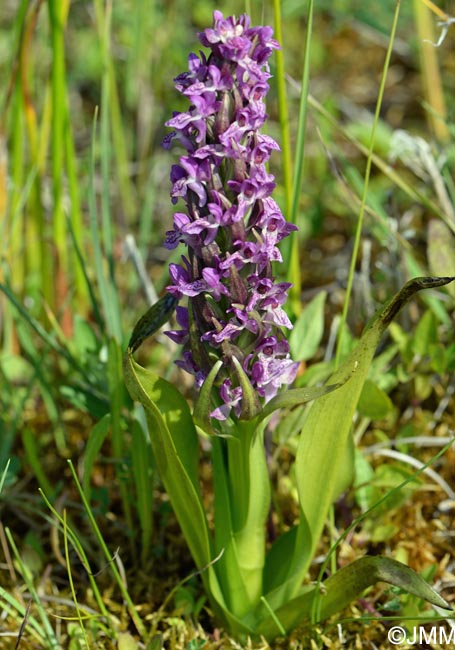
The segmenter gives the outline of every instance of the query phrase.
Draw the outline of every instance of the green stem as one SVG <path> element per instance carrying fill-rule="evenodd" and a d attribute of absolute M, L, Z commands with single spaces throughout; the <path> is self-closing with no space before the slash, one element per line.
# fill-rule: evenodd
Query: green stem
<path fill-rule="evenodd" d="M 363 224 L 363 219 L 366 206 L 372 163 L 373 153 L 376 135 L 376 130 L 379 119 L 384 93 L 387 74 L 393 49 L 393 45 L 398 21 L 400 2 L 397 2 L 387 51 L 383 69 L 370 140 L 366 165 L 362 198 L 358 217 L 353 251 L 352 253 L 346 293 L 338 336 L 335 362 L 335 366 L 338 367 L 340 362 L 342 347 L 343 334 L 345 327 L 357 260 L 360 246 Z"/>
<path fill-rule="evenodd" d="M 294 174 L 290 218 L 291 223 L 296 224 L 298 220 L 298 211 L 303 175 L 304 165 L 305 135 L 306 131 L 310 73 L 311 51 L 311 42 L 313 22 L 313 0 L 310 0 L 308 5 L 307 24 L 304 53 L 304 59 L 302 75 L 302 84 L 299 113 L 295 161 L 295 170 Z M 300 296 L 301 288 L 301 278 L 299 258 L 298 232 L 291 233 L 292 239 L 292 244 L 290 264 L 290 272 L 289 276 L 294 284 L 291 290 L 291 297 L 294 310 L 298 315 L 301 310 Z"/>
<path fill-rule="evenodd" d="M 109 38 L 110 23 L 113 1 L 109 0 L 104 6 L 102 0 L 94 0 L 94 7 L 98 32 L 103 51 L 104 74 L 105 78 L 103 85 L 108 83 L 109 91 L 109 102 L 107 108 L 112 126 L 110 134 L 113 145 L 117 168 L 117 176 L 119 191 L 123 209 L 129 223 L 135 217 L 137 210 L 136 201 L 132 183 L 129 176 L 129 162 L 128 149 L 122 119 L 122 113 L 118 94 L 115 69 L 110 49 Z"/>
<path fill-rule="evenodd" d="M 52 56 L 52 121 L 51 126 L 52 132 L 51 145 L 52 149 L 51 154 L 53 202 L 53 223 L 54 241 L 57 249 L 58 257 L 59 271 L 66 275 L 68 268 L 68 258 L 66 242 L 66 232 L 65 217 L 63 207 L 63 196 L 62 173 L 64 158 L 64 142 L 65 122 L 67 118 L 66 108 L 65 75 L 64 26 L 64 19 L 65 3 L 60 0 L 49 0 L 48 4 L 51 30 Z"/>
<path fill-rule="evenodd" d="M 11 158 L 12 180 L 8 206 L 9 228 L 9 247 L 3 250 L 11 268 L 15 268 L 12 288 L 20 294 L 24 289 L 26 274 L 26 259 L 21 253 L 23 245 L 24 212 L 21 206 L 21 190 L 24 186 L 24 171 L 25 167 L 24 154 L 24 140 L 23 99 L 19 84 L 15 84 L 12 99 L 12 117 Z M 8 241 L 8 238 L 2 240 Z"/>
<path fill-rule="evenodd" d="M 238 438 L 228 440 L 228 467 L 230 491 L 230 503 L 233 540 L 238 569 L 246 590 L 246 602 L 239 599 L 231 603 L 234 615 L 240 618 L 245 615 L 260 602 L 262 594 L 262 580 L 265 557 L 265 527 L 270 505 L 270 483 L 263 441 L 264 427 L 262 423 L 256 431 L 252 422 L 238 422 L 237 426 Z"/>
<path fill-rule="evenodd" d="M 281 135 L 282 163 L 282 173 L 285 192 L 285 200 L 286 214 L 290 214 L 292 199 L 292 169 L 291 144 L 288 103 L 287 104 L 286 83 L 284 57 L 283 49 L 276 50 L 276 67 L 277 69 L 276 78 L 278 101 L 278 107 Z M 280 0 L 274 0 L 274 23 L 275 35 L 279 43 L 283 44 L 283 39 L 281 19 L 281 5 Z"/>
<path fill-rule="evenodd" d="M 133 602 L 123 579 L 112 556 L 112 552 L 108 547 L 105 542 L 83 490 L 78 479 L 77 474 L 71 461 L 68 461 L 71 473 L 93 531 L 104 556 L 108 563 L 111 571 L 114 577 L 123 599 L 126 604 L 133 622 L 138 632 L 142 639 L 146 638 L 147 634 L 145 626 L 141 619 Z"/>
<path fill-rule="evenodd" d="M 74 139 L 69 119 L 66 124 L 65 139 L 65 159 L 67 168 L 68 180 L 68 188 L 70 200 L 70 220 L 72 235 L 77 246 L 72 246 L 73 254 L 75 293 L 77 300 L 77 307 L 79 314 L 84 315 L 89 311 L 89 293 L 83 267 L 81 263 L 76 249 L 83 250 L 83 223 L 80 198 L 77 163 L 77 159 L 74 146 Z"/>
<path fill-rule="evenodd" d="M 286 89 L 286 83 L 285 66 L 283 49 L 276 51 L 276 81 L 278 101 L 278 108 L 281 136 L 281 147 L 282 179 L 284 187 L 285 201 L 285 212 L 290 222 L 295 223 L 297 210 L 293 211 L 293 179 L 289 114 Z M 289 262 L 288 276 L 293 284 L 290 290 L 290 296 L 293 310 L 297 315 L 301 310 L 300 302 L 301 280 L 300 273 L 298 236 L 293 231 L 283 247 L 283 255 Z M 279 43 L 283 45 L 283 38 L 281 14 L 281 0 L 274 0 L 274 27 L 276 37 Z"/>

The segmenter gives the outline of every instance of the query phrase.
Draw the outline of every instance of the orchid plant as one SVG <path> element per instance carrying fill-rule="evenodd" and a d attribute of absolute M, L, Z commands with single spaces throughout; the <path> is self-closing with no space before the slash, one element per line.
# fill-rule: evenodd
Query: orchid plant
<path fill-rule="evenodd" d="M 351 480 L 352 419 L 378 340 L 399 309 L 418 289 L 444 285 L 454 278 L 416 278 L 386 305 L 364 333 L 356 349 L 321 388 L 289 389 L 298 372 L 284 332 L 293 326 L 283 307 L 291 284 L 275 280 L 274 267 L 283 261 L 277 244 L 297 228 L 286 221 L 272 193 L 276 184 L 266 164 L 278 144 L 261 130 L 267 118 L 264 100 L 269 88 L 268 58 L 279 46 L 270 27 L 251 27 L 248 15 L 226 18 L 216 10 L 212 27 L 199 34 L 199 41 L 209 52 L 189 55 L 187 71 L 176 78 L 176 89 L 190 102 L 187 112 L 175 113 L 166 125 L 172 129 L 163 146 L 178 143 L 185 151 L 171 171 L 172 202 L 183 201 L 184 211 L 174 213 L 173 228 L 167 232 L 165 246 L 171 250 L 183 244 L 187 249 L 179 264 L 169 264 L 170 282 L 165 295 L 147 312 L 134 329 L 124 363 L 125 380 L 131 396 L 143 405 L 149 421 L 150 439 L 158 469 L 216 615 L 233 634 L 274 636 L 286 633 L 306 619 L 317 623 L 341 609 L 379 579 L 403 588 L 442 608 L 446 602 L 411 569 L 390 558 L 365 556 L 332 575 L 322 585 L 304 584 L 332 503 Z M 302 424 L 295 466 L 300 506 L 300 522 L 274 541 L 267 538 L 267 522 L 271 505 L 271 490 L 263 436 L 273 413 L 299 405 L 314 399 Z M 177 365 L 194 376 L 197 394 L 193 409 L 175 386 L 135 362 L 132 355 L 145 338 L 165 324 L 175 310 L 178 328 L 165 333 L 183 349 Z M 199 436 L 207 439 L 212 461 L 214 502 L 213 517 L 207 517 L 198 476 Z"/>

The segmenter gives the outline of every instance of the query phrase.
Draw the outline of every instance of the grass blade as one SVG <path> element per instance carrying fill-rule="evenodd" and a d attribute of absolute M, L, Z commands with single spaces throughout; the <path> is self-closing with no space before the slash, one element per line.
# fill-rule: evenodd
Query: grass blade
<path fill-rule="evenodd" d="M 342 351 L 343 335 L 345 328 L 354 278 L 355 271 L 360 247 L 364 216 L 372 165 L 372 158 L 375 141 L 377 124 L 378 124 L 385 88 L 387 73 L 389 68 L 398 21 L 400 3 L 397 2 L 387 51 L 383 69 L 371 134 L 365 173 L 363 193 L 357 223 L 355 237 L 350 266 L 340 326 L 338 330 L 338 336 L 335 361 L 337 366 L 339 365 Z"/>
<path fill-rule="evenodd" d="M 98 526 L 96 522 L 95 517 L 86 498 L 84 491 L 77 477 L 77 474 L 71 461 L 68 461 L 72 476 L 81 499 L 85 510 L 98 543 L 107 561 L 124 600 L 127 605 L 130 616 L 138 632 L 144 641 L 147 635 L 145 627 L 137 611 L 125 584 L 116 565 Z"/>
<path fill-rule="evenodd" d="M 25 584 L 38 611 L 44 631 L 44 638 L 46 639 L 49 650 L 58 650 L 59 644 L 54 631 L 34 585 L 30 572 L 23 562 L 10 530 L 6 527 L 5 532 L 10 546 L 13 551 L 18 566 Z"/>

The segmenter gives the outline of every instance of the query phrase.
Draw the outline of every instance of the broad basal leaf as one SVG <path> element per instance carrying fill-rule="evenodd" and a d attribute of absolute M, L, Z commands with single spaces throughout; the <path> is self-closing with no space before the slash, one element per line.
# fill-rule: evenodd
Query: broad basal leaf
<path fill-rule="evenodd" d="M 302 590 L 302 594 L 284 604 L 274 612 L 275 617 L 287 633 L 306 619 L 316 623 L 324 620 L 343 609 L 353 600 L 360 597 L 365 589 L 381 581 L 391 584 L 436 606 L 450 610 L 451 606 L 416 573 L 405 565 L 395 560 L 383 557 L 375 557 L 365 556 L 338 571 L 319 586 L 309 591 L 307 586 Z M 258 626 L 256 632 L 268 638 L 278 635 L 281 631 L 273 617 L 267 611 L 263 606 L 263 620 Z"/>
<path fill-rule="evenodd" d="M 188 406 L 184 398 L 173 385 L 137 364 L 132 357 L 130 348 L 124 358 L 124 374 L 125 382 L 131 397 L 141 403 L 146 412 L 155 462 L 181 528 L 194 560 L 201 572 L 201 576 L 215 612 L 220 619 L 225 621 L 229 628 L 239 634 L 249 634 L 252 630 L 230 612 L 221 590 L 217 574 L 217 560 L 213 555 L 212 545 L 199 487 L 198 472 L 198 441 L 196 432 Z"/>
<path fill-rule="evenodd" d="M 140 402 L 146 411 L 154 457 L 163 483 L 169 495 L 175 512 L 197 566 L 201 568 L 212 560 L 207 522 L 201 499 L 198 478 L 198 440 L 187 403 L 183 397 L 173 385 L 136 364 L 129 349 L 124 359 L 124 374 L 126 385 L 132 398 Z"/>
<path fill-rule="evenodd" d="M 346 458 L 345 454 L 353 416 L 378 343 L 384 331 L 402 307 L 419 290 L 443 286 L 455 278 L 417 278 L 408 282 L 398 294 L 383 308 L 366 329 L 357 346 L 345 362 L 327 381 L 328 385 L 339 384 L 351 373 L 351 378 L 336 390 L 321 397 L 312 404 L 301 431 L 296 461 L 296 477 L 301 509 L 301 514 L 294 555 L 289 564 L 288 574 L 290 582 L 283 591 L 283 602 L 292 595 L 292 591 L 298 589 L 306 573 L 324 526 L 330 506 L 336 496 L 336 488 L 350 477 L 346 476 Z"/>

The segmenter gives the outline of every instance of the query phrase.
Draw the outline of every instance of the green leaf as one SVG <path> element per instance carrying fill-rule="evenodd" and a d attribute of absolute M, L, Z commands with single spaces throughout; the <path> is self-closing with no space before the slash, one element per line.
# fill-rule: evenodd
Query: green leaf
<path fill-rule="evenodd" d="M 297 526 L 293 526 L 289 530 L 277 537 L 267 555 L 264 570 L 264 593 L 269 593 L 278 587 L 285 581 L 287 568 L 286 564 L 282 559 L 292 555 L 295 546 L 297 530 Z"/>
<path fill-rule="evenodd" d="M 150 438 L 147 431 L 147 427 L 144 428 L 136 419 L 132 427 L 131 459 L 132 465 L 132 472 L 134 479 L 136 490 L 136 508 L 139 519 L 141 531 L 141 558 L 143 563 L 146 564 L 150 551 L 153 527 L 153 499 L 154 477 L 154 467 L 153 456 Z"/>
<path fill-rule="evenodd" d="M 109 409 L 109 400 L 104 396 L 97 396 L 94 386 L 90 386 L 90 388 L 83 386 L 74 386 L 60 385 L 60 393 L 74 406 L 79 409 L 88 413 L 97 420 L 103 419 Z"/>
<path fill-rule="evenodd" d="M 372 381 L 367 379 L 362 389 L 358 404 L 358 411 L 363 416 L 375 420 L 382 419 L 393 410 L 393 403 L 387 394 Z"/>
<path fill-rule="evenodd" d="M 417 278 L 408 282 L 403 288 L 379 313 L 365 331 L 357 346 L 340 368 L 332 374 L 327 383 L 333 385 L 343 381 L 348 374 L 352 373 L 351 379 L 337 390 L 321 397 L 312 404 L 302 427 L 296 459 L 296 476 L 301 512 L 294 554 L 288 561 L 288 582 L 283 585 L 282 602 L 290 598 L 302 582 L 321 535 L 330 507 L 345 471 L 346 446 L 348 442 L 353 416 L 377 346 L 383 333 L 403 306 L 416 292 L 426 288 L 438 287 L 450 282 L 455 278 Z"/>
<path fill-rule="evenodd" d="M 198 438 L 188 405 L 183 397 L 173 385 L 137 364 L 132 357 L 131 349 L 124 356 L 123 366 L 125 382 L 131 397 L 141 403 L 146 413 L 154 457 L 158 470 L 193 558 L 198 568 L 215 612 L 229 627 L 235 633 L 251 634 L 252 630 L 229 612 L 216 574 L 217 562 L 212 554 L 212 544 L 199 486 L 198 467 Z"/>
<path fill-rule="evenodd" d="M 235 540 L 232 531 L 232 514 L 228 472 L 227 470 L 224 443 L 223 439 L 216 436 L 212 438 L 212 454 L 213 478 L 215 502 L 214 517 L 215 552 L 217 556 L 221 554 L 216 566 L 217 573 L 226 602 L 232 610 L 232 599 L 248 602 L 248 598 L 243 576 L 241 574 Z"/>
<path fill-rule="evenodd" d="M 430 358 L 430 363 L 431 367 L 436 373 L 441 375 L 447 371 L 448 367 L 447 360 L 448 356 L 446 347 L 442 344 L 436 343 L 438 344 L 430 344 L 428 351 L 428 354 Z"/>
<path fill-rule="evenodd" d="M 429 349 L 432 344 L 436 344 L 438 340 L 437 325 L 436 318 L 430 310 L 427 310 L 420 319 L 416 327 L 412 341 L 412 349 L 415 354 L 423 357 L 429 354 Z"/>
<path fill-rule="evenodd" d="M 47 475 L 43 461 L 43 456 L 39 444 L 38 439 L 33 430 L 25 426 L 22 430 L 22 442 L 26 460 L 30 466 L 34 476 L 43 490 L 48 494 L 54 495 L 56 491 L 49 481 Z"/>
<path fill-rule="evenodd" d="M 306 586 L 303 593 L 285 604 L 274 611 L 275 616 L 286 631 L 290 631 L 303 620 L 310 619 L 315 623 L 322 621 L 345 608 L 353 600 L 360 597 L 364 590 L 378 582 L 386 582 L 441 608 L 451 610 L 450 605 L 416 573 L 404 564 L 393 559 L 382 557 L 365 556 L 338 571 L 319 586 L 309 591 Z M 256 629 L 257 634 L 270 638 L 281 633 L 276 624 L 265 608 L 262 608 L 262 620 Z"/>
<path fill-rule="evenodd" d="M 340 387 L 344 382 L 318 387 L 312 387 L 297 389 L 292 389 L 286 390 L 279 394 L 267 403 L 261 412 L 258 417 L 258 423 L 269 416 L 275 411 L 281 408 L 292 408 L 316 399 Z M 350 378 L 348 377 L 343 381 L 346 381 Z"/>
<path fill-rule="evenodd" d="M 356 449 L 355 452 L 355 481 L 354 485 L 355 489 L 355 499 L 362 512 L 364 512 L 380 499 L 380 494 L 377 488 L 373 483 L 375 476 L 374 470 L 369 462 L 360 450 Z"/>
<path fill-rule="evenodd" d="M 111 419 L 110 414 L 105 414 L 103 418 L 95 424 L 90 433 L 86 446 L 83 461 L 83 468 L 82 487 L 87 498 L 87 500 L 90 500 L 90 479 L 94 463 L 104 441 L 111 423 Z"/>
<path fill-rule="evenodd" d="M 144 407 L 147 417 L 154 456 L 162 481 L 169 495 L 178 520 L 198 568 L 205 567 L 211 560 L 211 548 L 207 523 L 201 497 L 198 476 L 198 439 L 187 403 L 183 397 L 173 385 L 137 364 L 128 351 L 124 359 L 124 374 L 126 384 L 132 398 L 140 402 Z"/>
<path fill-rule="evenodd" d="M 324 327 L 324 309 L 327 293 L 321 290 L 305 307 L 296 321 L 290 335 L 289 340 L 292 358 L 297 361 L 310 359 L 315 355 L 323 335 Z"/>
<path fill-rule="evenodd" d="M 77 314 L 74 317 L 74 332 L 73 336 L 74 348 L 74 352 L 75 356 L 78 356 L 82 363 L 86 363 L 90 356 L 96 354 L 99 344 L 93 327 L 93 323 L 89 323 Z"/>

